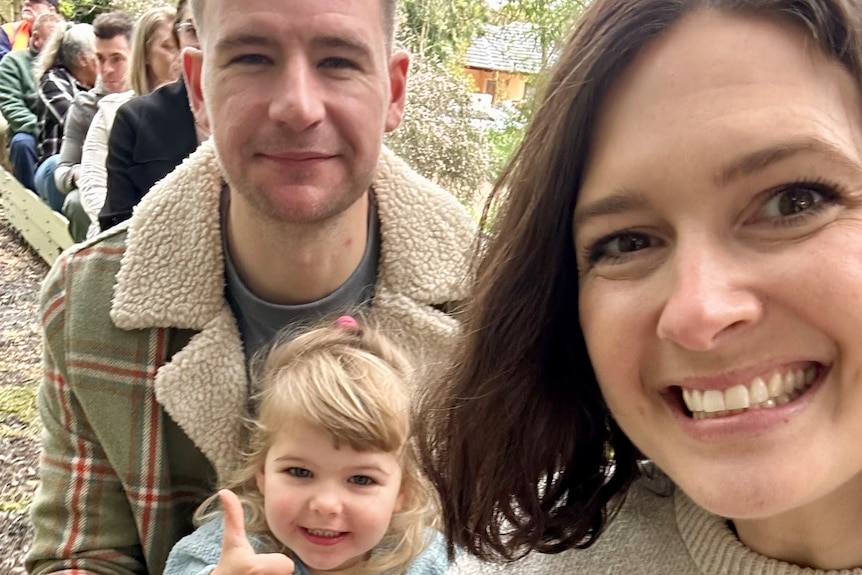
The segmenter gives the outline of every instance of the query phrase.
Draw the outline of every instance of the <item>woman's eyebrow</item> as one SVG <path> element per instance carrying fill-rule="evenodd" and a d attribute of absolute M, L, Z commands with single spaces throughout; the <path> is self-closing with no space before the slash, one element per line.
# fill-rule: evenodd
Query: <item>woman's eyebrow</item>
<path fill-rule="evenodd" d="M 594 218 L 603 216 L 616 215 L 641 209 L 646 206 L 647 201 L 641 194 L 625 190 L 621 190 L 575 210 L 574 223 L 576 226 L 584 224 L 587 221 Z"/>
<path fill-rule="evenodd" d="M 816 136 L 810 136 L 794 141 L 776 144 L 744 155 L 734 160 L 718 172 L 715 178 L 715 183 L 720 187 L 724 187 L 743 177 L 762 171 L 772 165 L 801 154 L 816 154 L 825 156 L 855 172 L 862 175 L 862 167 L 859 162 L 852 159 L 836 144 Z"/>

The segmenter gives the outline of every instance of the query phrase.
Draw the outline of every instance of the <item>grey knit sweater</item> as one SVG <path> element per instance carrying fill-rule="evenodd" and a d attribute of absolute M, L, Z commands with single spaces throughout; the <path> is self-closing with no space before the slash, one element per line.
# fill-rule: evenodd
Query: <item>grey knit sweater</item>
<path fill-rule="evenodd" d="M 641 479 L 633 486 L 622 509 L 596 543 L 586 550 L 574 550 L 555 555 L 532 554 L 520 561 L 504 566 L 478 563 L 477 559 L 461 556 L 448 575 L 486 575 L 507 574 L 530 575 L 572 575 L 576 574 L 605 575 L 862 575 L 862 569 L 827 571 L 803 568 L 762 556 L 745 547 L 732 532 L 726 520 L 705 511 L 662 478 L 658 480 Z"/>

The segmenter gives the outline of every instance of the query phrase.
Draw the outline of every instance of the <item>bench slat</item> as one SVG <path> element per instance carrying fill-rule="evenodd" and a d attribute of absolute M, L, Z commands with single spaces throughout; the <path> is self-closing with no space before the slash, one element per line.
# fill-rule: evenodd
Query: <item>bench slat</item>
<path fill-rule="evenodd" d="M 68 231 L 68 220 L 62 215 L 52 210 L 44 201 L 31 191 L 25 188 L 7 171 L 0 167 L 0 198 L 6 217 L 11 224 L 33 248 L 50 266 L 62 251 L 74 243 Z"/>

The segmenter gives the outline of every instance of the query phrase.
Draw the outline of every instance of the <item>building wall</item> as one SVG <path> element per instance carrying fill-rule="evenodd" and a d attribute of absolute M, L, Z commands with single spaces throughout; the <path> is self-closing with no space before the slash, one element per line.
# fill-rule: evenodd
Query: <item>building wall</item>
<path fill-rule="evenodd" d="M 521 75 L 504 72 L 467 68 L 466 71 L 473 80 L 475 92 L 493 94 L 493 103 L 498 104 L 510 101 L 520 102 L 525 98 L 527 83 L 527 78 Z"/>

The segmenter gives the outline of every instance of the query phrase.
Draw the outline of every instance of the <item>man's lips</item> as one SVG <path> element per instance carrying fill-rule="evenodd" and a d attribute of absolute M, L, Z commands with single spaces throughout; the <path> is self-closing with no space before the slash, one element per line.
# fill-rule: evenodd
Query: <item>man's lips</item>
<path fill-rule="evenodd" d="M 289 162 L 308 162 L 325 160 L 333 157 L 333 155 L 321 152 L 270 152 L 261 154 L 261 155 L 276 161 Z"/>

